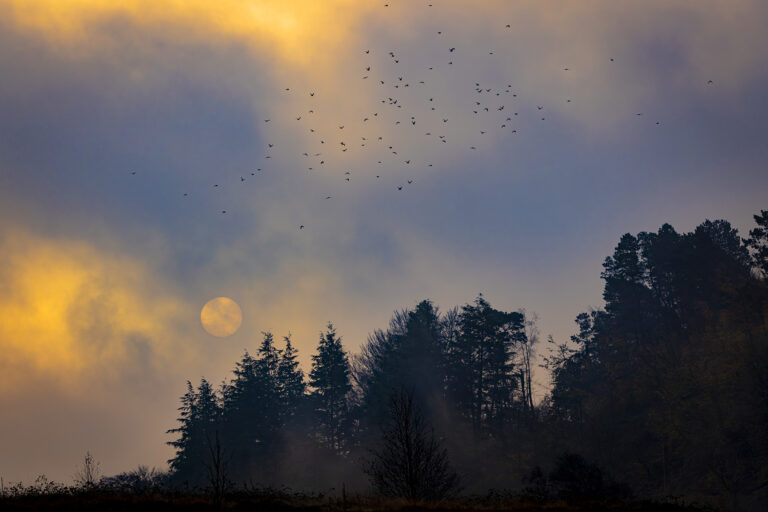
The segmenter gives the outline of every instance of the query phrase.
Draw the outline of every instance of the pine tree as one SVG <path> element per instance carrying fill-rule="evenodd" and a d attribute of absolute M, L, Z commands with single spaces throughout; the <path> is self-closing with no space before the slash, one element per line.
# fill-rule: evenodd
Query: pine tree
<path fill-rule="evenodd" d="M 342 346 L 341 338 L 337 336 L 334 326 L 330 322 L 325 333 L 321 333 L 316 354 L 312 356 L 313 362 L 310 374 L 310 385 L 313 389 L 311 396 L 315 418 L 315 429 L 322 443 L 334 450 L 338 451 L 342 449 L 344 442 L 344 426 L 348 411 L 348 403 L 347 398 L 352 387 L 350 381 L 350 366 L 348 358 Z"/>
<path fill-rule="evenodd" d="M 294 417 L 301 402 L 305 395 L 306 389 L 303 372 L 299 366 L 297 351 L 291 344 L 290 334 L 284 337 L 285 345 L 285 349 L 281 351 L 277 369 L 277 379 L 282 403 L 283 423 L 286 424 Z"/>
<path fill-rule="evenodd" d="M 498 431 L 508 419 L 519 377 L 515 375 L 513 361 L 516 344 L 525 342 L 525 318 L 519 312 L 507 313 L 495 309 L 479 294 L 474 303 L 463 306 L 459 317 L 460 333 L 457 340 L 450 349 L 448 357 L 449 375 L 449 392 L 460 413 L 470 420 L 476 433 L 492 424 Z"/>
<path fill-rule="evenodd" d="M 191 382 L 187 379 L 187 391 L 180 399 L 182 405 L 178 408 L 179 414 L 178 422 L 182 425 L 176 428 L 167 430 L 166 433 L 179 435 L 178 440 L 166 442 L 168 445 L 173 446 L 176 450 L 176 456 L 168 461 L 172 472 L 178 473 L 186 466 L 190 459 L 190 452 L 189 447 L 191 446 L 193 425 L 194 419 L 197 415 L 196 398 L 196 394 Z"/>
<path fill-rule="evenodd" d="M 764 279 L 768 279 L 768 210 L 761 210 L 760 215 L 753 215 L 757 227 L 749 231 L 749 237 L 745 242 L 746 246 L 751 252 L 752 265 L 758 275 Z"/>
<path fill-rule="evenodd" d="M 208 453 L 208 444 L 218 428 L 221 412 L 221 406 L 220 401 L 209 382 L 203 378 L 196 391 L 193 387 L 191 382 L 187 381 L 187 391 L 181 398 L 180 416 L 179 421 L 181 425 L 177 428 L 168 430 L 167 432 L 179 434 L 179 440 L 167 442 L 177 450 L 176 457 L 168 461 L 174 474 L 178 480 L 193 483 L 200 483 L 204 478 L 206 457 Z"/>
<path fill-rule="evenodd" d="M 273 334 L 269 332 L 263 332 L 263 338 L 262 343 L 258 351 L 259 358 L 258 363 L 265 376 L 271 379 L 276 383 L 278 376 L 278 370 L 281 351 L 275 347 Z"/>
<path fill-rule="evenodd" d="M 263 333 L 264 337 L 258 353 L 259 358 L 254 358 L 246 351 L 234 371 L 235 376 L 224 388 L 222 393 L 224 398 L 223 431 L 222 440 L 227 450 L 233 454 L 232 471 L 234 477 L 249 477 L 260 476 L 258 472 L 266 466 L 279 450 L 279 443 L 282 431 L 282 400 L 277 375 L 280 355 L 273 342 L 272 333 Z"/>

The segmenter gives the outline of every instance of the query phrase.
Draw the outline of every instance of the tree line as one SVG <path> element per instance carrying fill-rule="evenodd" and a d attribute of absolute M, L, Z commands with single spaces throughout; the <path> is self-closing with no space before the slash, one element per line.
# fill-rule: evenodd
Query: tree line
<path fill-rule="evenodd" d="M 212 446 L 217 446 L 229 481 L 325 489 L 343 483 L 360 488 L 370 482 L 381 491 L 398 487 L 370 470 L 382 466 L 400 429 L 418 424 L 422 442 L 440 462 L 442 483 L 458 490 L 458 476 L 467 492 L 483 492 L 490 488 L 526 488 L 537 496 L 568 487 L 608 489 L 590 484 L 563 484 L 563 475 L 592 475 L 601 481 L 624 482 L 619 488 L 647 497 L 681 496 L 735 509 L 765 503 L 768 490 L 768 270 L 768 211 L 761 212 L 746 240 L 725 220 L 706 221 L 689 233 L 679 233 L 666 223 L 656 232 L 623 235 L 603 265 L 604 307 L 577 315 L 577 333 L 560 345 L 550 338 L 540 353 L 553 382 L 548 395 L 538 403 L 533 401 L 532 374 L 539 339 L 534 316 L 525 312 L 496 309 L 481 294 L 467 304 L 441 312 L 429 299 L 394 314 L 387 328 L 374 330 L 358 354 L 350 357 L 332 323 L 320 334 L 308 376 L 301 369 L 289 335 L 278 345 L 272 333 L 265 333 L 255 354 L 246 351 L 236 364 L 231 378 L 216 387 L 203 378 L 196 387 L 190 381 L 181 400 L 179 426 L 171 430 L 176 456 L 170 460 L 171 478 L 179 484 L 204 485 L 211 477 Z"/>

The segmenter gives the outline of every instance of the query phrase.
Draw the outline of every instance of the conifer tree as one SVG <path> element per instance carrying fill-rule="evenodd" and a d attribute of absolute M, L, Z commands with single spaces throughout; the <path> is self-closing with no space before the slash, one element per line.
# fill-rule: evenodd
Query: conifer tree
<path fill-rule="evenodd" d="M 746 247 L 751 251 L 752 266 L 757 274 L 764 279 L 768 279 L 768 210 L 761 210 L 760 215 L 752 216 L 758 226 L 749 231 L 749 237 L 745 242 Z"/>
<path fill-rule="evenodd" d="M 301 402 L 305 395 L 306 389 L 306 384 L 304 380 L 304 374 L 299 365 L 297 351 L 291 344 L 290 334 L 284 337 L 285 344 L 285 348 L 281 351 L 277 369 L 277 379 L 282 403 L 283 423 L 287 423 L 294 417 Z"/>
<path fill-rule="evenodd" d="M 263 332 L 263 339 L 260 347 L 258 351 L 259 358 L 258 361 L 258 366 L 260 366 L 265 378 L 272 379 L 275 384 L 278 377 L 278 370 L 281 351 L 276 348 L 274 344 L 274 335 L 270 332 Z"/>
<path fill-rule="evenodd" d="M 315 430 L 322 443 L 334 450 L 341 450 L 344 443 L 344 429 L 348 411 L 348 395 L 351 390 L 350 375 L 350 364 L 341 342 L 332 323 L 328 323 L 326 333 L 321 333 L 316 354 L 312 356 L 313 362 L 310 374 L 310 385 L 313 389 L 311 396 L 315 418 Z"/>
<path fill-rule="evenodd" d="M 187 391 L 181 398 L 180 416 L 179 420 L 180 426 L 166 432 L 179 434 L 179 439 L 167 443 L 176 449 L 176 456 L 168 461 L 177 480 L 192 483 L 198 483 L 203 480 L 209 439 L 217 432 L 221 411 L 221 405 L 219 399 L 209 382 L 203 378 L 196 391 L 193 387 L 191 382 L 187 381 Z"/>
<path fill-rule="evenodd" d="M 525 320 L 523 315 L 517 312 L 507 313 L 494 309 L 480 294 L 473 303 L 463 306 L 460 315 L 460 335 L 449 351 L 448 359 L 449 373 L 448 381 L 450 394 L 461 414 L 470 419 L 476 433 L 491 425 L 499 429 L 508 418 L 518 380 L 514 373 L 513 360 L 515 345 L 525 341 Z"/>
<path fill-rule="evenodd" d="M 281 434 L 282 404 L 277 376 L 280 353 L 274 346 L 272 333 L 263 333 L 264 337 L 256 359 L 246 352 L 234 370 L 235 377 L 224 388 L 223 440 L 225 447 L 233 454 L 232 467 L 233 476 L 254 476 L 253 468 L 263 468 L 279 449 L 278 442 Z"/>

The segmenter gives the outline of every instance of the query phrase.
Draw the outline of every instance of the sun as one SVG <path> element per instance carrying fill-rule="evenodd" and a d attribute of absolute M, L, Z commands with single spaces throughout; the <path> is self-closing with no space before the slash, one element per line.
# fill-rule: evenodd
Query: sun
<path fill-rule="evenodd" d="M 227 337 L 237 332 L 242 323 L 242 311 L 239 305 L 233 300 L 227 297 L 218 297 L 208 301 L 203 307 L 200 314 L 201 322 L 204 329 L 210 334 L 216 337 Z"/>

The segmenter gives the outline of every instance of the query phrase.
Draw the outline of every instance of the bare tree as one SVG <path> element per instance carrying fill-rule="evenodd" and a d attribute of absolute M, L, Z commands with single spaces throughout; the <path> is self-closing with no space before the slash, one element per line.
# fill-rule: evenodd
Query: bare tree
<path fill-rule="evenodd" d="M 101 474 L 100 463 L 87 451 L 81 466 L 78 467 L 73 477 L 76 484 L 85 489 L 91 489 L 96 486 Z"/>
<path fill-rule="evenodd" d="M 532 362 L 535 357 L 535 350 L 534 346 L 539 342 L 539 330 L 537 326 L 538 316 L 536 313 L 528 314 L 524 309 L 519 311 L 526 317 L 525 326 L 525 338 L 520 341 L 518 345 L 518 352 L 520 371 L 520 379 L 522 398 L 524 407 L 529 413 L 533 413 L 534 409 L 532 382 Z"/>
<path fill-rule="evenodd" d="M 366 464 L 365 471 L 377 491 L 386 496 L 405 498 L 411 501 L 438 501 L 455 495 L 459 490 L 459 478 L 448 462 L 447 451 L 435 437 L 433 429 L 428 427 L 423 415 L 414 403 L 413 394 L 402 391 L 391 396 L 389 408 L 389 421 L 382 429 L 382 442 L 379 450 L 371 450 L 372 457 Z"/>
<path fill-rule="evenodd" d="M 231 485 L 228 475 L 228 462 L 225 458 L 224 451 L 221 445 L 218 432 L 218 429 L 215 433 L 215 440 L 212 442 L 209 436 L 208 441 L 209 457 L 205 464 L 208 476 L 208 481 L 212 495 L 213 500 L 215 505 L 220 507 L 223 503 L 224 498 Z"/>

